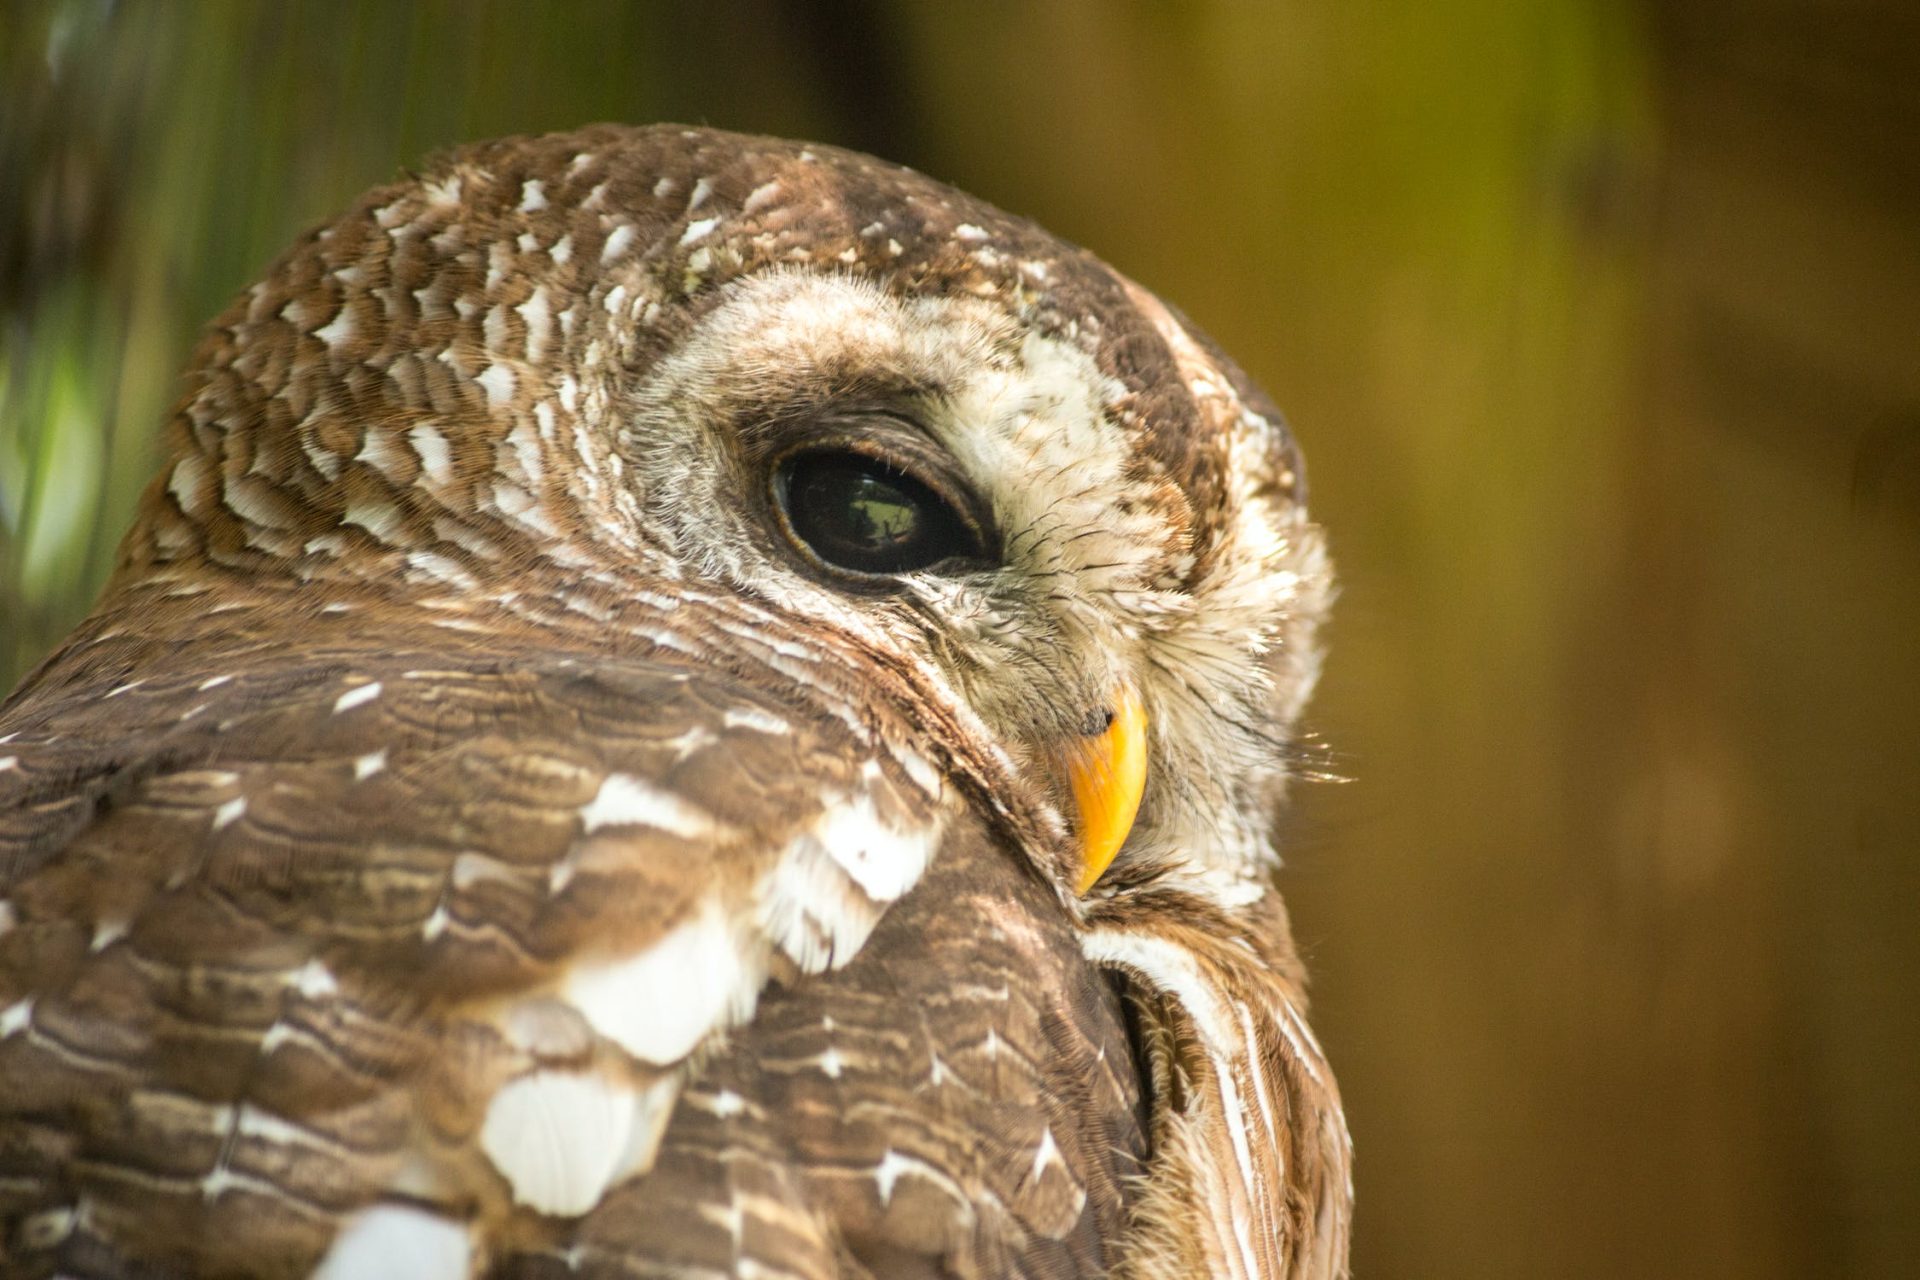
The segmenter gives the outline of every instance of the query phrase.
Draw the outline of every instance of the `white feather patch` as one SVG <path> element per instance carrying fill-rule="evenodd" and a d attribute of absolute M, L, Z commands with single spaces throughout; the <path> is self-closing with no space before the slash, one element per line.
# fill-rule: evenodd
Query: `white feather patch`
<path fill-rule="evenodd" d="M 342 524 L 360 526 L 377 540 L 390 545 L 396 545 L 403 528 L 402 516 L 398 509 L 389 502 L 372 502 L 350 503 L 340 520 Z"/>
<path fill-rule="evenodd" d="M 30 996 L 0 1010 L 0 1040 L 8 1037 L 29 1026 L 35 999 Z"/>
<path fill-rule="evenodd" d="M 382 684 L 377 681 L 357 686 L 338 696 L 333 706 L 334 713 L 339 714 L 363 705 L 378 697 L 382 691 Z"/>
<path fill-rule="evenodd" d="M 879 919 L 881 907 L 856 885 L 812 833 L 796 837 L 758 887 L 757 922 L 770 940 L 805 973 L 812 974 L 847 963 L 864 944 Z"/>
<path fill-rule="evenodd" d="M 669 1078 L 643 1091 L 593 1075 L 554 1071 L 539 1071 L 507 1083 L 492 1098 L 480 1136 L 482 1148 L 512 1189 L 515 1201 L 552 1216 L 574 1216 L 591 1210 L 614 1183 L 651 1167 L 678 1086 Z"/>
<path fill-rule="evenodd" d="M 715 833 L 716 823 L 710 814 L 677 796 L 637 777 L 615 773 L 607 776 L 593 800 L 580 810 L 584 830 L 590 833 L 605 827 L 627 825 L 647 826 L 691 840 L 711 837 Z"/>
<path fill-rule="evenodd" d="M 782 718 L 755 707 L 728 708 L 724 713 L 722 723 L 725 728 L 745 728 L 756 732 L 773 736 L 782 736 L 792 733 L 791 723 Z"/>
<path fill-rule="evenodd" d="M 435 485 L 444 485 L 451 481 L 453 475 L 450 445 L 442 433 L 431 423 L 420 423 L 409 430 L 408 437 L 420 462 L 423 474 Z"/>
<path fill-rule="evenodd" d="M 396 436 L 384 430 L 372 429 L 366 432 L 361 448 L 352 460 L 366 463 L 378 471 L 389 480 L 397 480 L 401 477 L 408 455 L 402 448 Z"/>
<path fill-rule="evenodd" d="M 561 995 L 601 1034 L 638 1058 L 660 1066 L 684 1059 L 709 1033 L 750 1014 L 763 976 L 759 962 L 750 963 L 717 902 L 709 899 L 688 919 L 639 953 L 611 962 L 576 966 L 562 984 Z"/>
<path fill-rule="evenodd" d="M 343 305 L 328 324 L 313 331 L 312 336 L 318 339 L 331 349 L 351 340 L 357 330 L 350 305 Z"/>
<path fill-rule="evenodd" d="M 859 794 L 846 801 L 830 805 L 815 824 L 815 834 L 828 853 L 867 894 L 877 902 L 888 903 L 900 897 L 919 880 L 930 860 L 940 828 L 931 824 L 911 832 L 899 832 L 881 820 L 869 795 Z"/>
<path fill-rule="evenodd" d="M 506 405 L 513 397 L 516 386 L 516 379 L 513 370 L 504 365 L 494 362 L 476 376 L 475 381 L 483 388 L 490 406 Z"/>
<path fill-rule="evenodd" d="M 895 1189 L 902 1177 L 911 1177 L 928 1182 L 950 1197 L 957 1206 L 966 1207 L 970 1218 L 971 1210 L 966 1192 L 955 1180 L 929 1162 L 888 1148 L 872 1171 L 879 1198 L 883 1206 L 890 1204 Z"/>
<path fill-rule="evenodd" d="M 809 831 L 792 840 L 757 889 L 757 922 L 771 941 L 805 973 L 816 973 L 847 964 L 865 943 L 886 905 L 910 890 L 925 873 L 943 826 L 936 821 L 904 833 L 881 820 L 870 796 L 864 793 L 828 805 Z"/>
<path fill-rule="evenodd" d="M 378 1204 L 353 1217 L 339 1234 L 311 1280 L 468 1280 L 472 1248 L 466 1226 L 410 1205 Z"/>
<path fill-rule="evenodd" d="M 610 233 L 603 245 L 600 259 L 602 263 L 608 263 L 625 253 L 637 236 L 636 228 L 629 224 L 623 224 Z"/>
<path fill-rule="evenodd" d="M 202 515 L 207 504 L 210 469 L 206 458 L 198 453 L 190 453 L 179 460 L 171 473 L 168 488 L 183 512 L 190 516 Z"/>

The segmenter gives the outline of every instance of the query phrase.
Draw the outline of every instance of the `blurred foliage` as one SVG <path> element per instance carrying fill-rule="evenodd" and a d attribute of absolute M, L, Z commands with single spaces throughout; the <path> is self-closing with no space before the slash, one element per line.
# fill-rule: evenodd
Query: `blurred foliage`
<path fill-rule="evenodd" d="M 1370 7 L 1325 0 L 1153 0 L 473 3 L 11 2 L 0 16 L 0 676 L 16 677 L 81 616 L 110 566 L 195 330 L 299 230 L 428 152 L 469 139 L 607 120 L 681 119 L 821 139 L 884 153 L 1044 222 L 1178 302 L 1271 388 L 1296 420 L 1346 583 L 1314 726 L 1355 785 L 1301 789 L 1284 880 L 1318 984 L 1317 1019 L 1341 1072 L 1360 1153 L 1356 1273 L 1375 1277 L 1907 1275 L 1920 1248 L 1920 857 L 1920 148 L 1920 12 L 1902 0 L 1474 1 Z"/>

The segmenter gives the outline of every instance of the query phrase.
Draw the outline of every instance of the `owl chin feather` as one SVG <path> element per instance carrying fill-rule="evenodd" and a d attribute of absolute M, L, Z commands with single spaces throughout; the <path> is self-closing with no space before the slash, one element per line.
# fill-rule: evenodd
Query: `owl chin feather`
<path fill-rule="evenodd" d="M 499 1277 L 556 1269 L 619 1272 L 1326 1277 L 1345 1275 L 1350 1155 L 1336 1084 L 1309 1029 L 1270 833 L 1332 583 L 1291 436 L 1262 392 L 1174 310 L 1077 247 L 908 170 L 831 148 L 696 129 L 607 126 L 471 146 L 361 200 L 287 252 L 208 330 L 116 573 L 95 612 L 0 709 L 0 1219 L 8 1264 L 78 1274 Z"/>

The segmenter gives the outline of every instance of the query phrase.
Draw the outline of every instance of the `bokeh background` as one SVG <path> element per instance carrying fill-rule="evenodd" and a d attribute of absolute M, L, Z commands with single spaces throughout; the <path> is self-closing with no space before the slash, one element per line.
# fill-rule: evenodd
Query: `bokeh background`
<path fill-rule="evenodd" d="M 1356 1274 L 1365 1277 L 1775 1277 L 1920 1275 L 1920 24 L 1912 0 L 1427 0 L 1423 3 L 924 0 L 218 3 L 6 0 L 0 26 L 0 685 L 10 685 L 89 605 L 132 508 L 194 332 L 298 231 L 426 153 L 462 140 L 604 120 L 683 120 L 808 137 L 884 153 L 1044 222 L 1176 301 L 1263 380 L 1293 417 L 1346 583 L 1311 727 L 1345 781 L 1302 784 L 1287 834 L 1286 888 L 1316 977 L 1316 1020 L 1341 1072 L 1359 1151 Z"/>

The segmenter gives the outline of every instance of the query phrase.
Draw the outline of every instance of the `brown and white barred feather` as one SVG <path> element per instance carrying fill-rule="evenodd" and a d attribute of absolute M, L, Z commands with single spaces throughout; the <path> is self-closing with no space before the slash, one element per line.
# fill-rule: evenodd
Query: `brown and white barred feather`
<path fill-rule="evenodd" d="M 1311 684 L 1328 575 L 1301 506 L 1293 445 L 1257 389 L 1158 301 L 1076 248 L 915 174 L 847 153 L 709 131 L 607 128 L 478 146 L 366 199 L 278 262 L 209 335 L 119 571 L 95 613 L 0 709 L 0 1274 L 28 1276 L 934 1276 L 1344 1276 L 1350 1156 L 1333 1079 L 1308 1029 L 1265 827 L 1283 736 Z M 764 423 L 873 402 L 907 405 L 988 494 L 1021 581 L 990 601 L 928 578 L 891 601 L 848 601 L 761 555 L 738 481 Z M 1146 805 L 1113 873 L 1086 898 L 1074 893 L 1071 826 L 1043 760 L 1116 678 L 1136 684 L 1155 730 Z"/>

